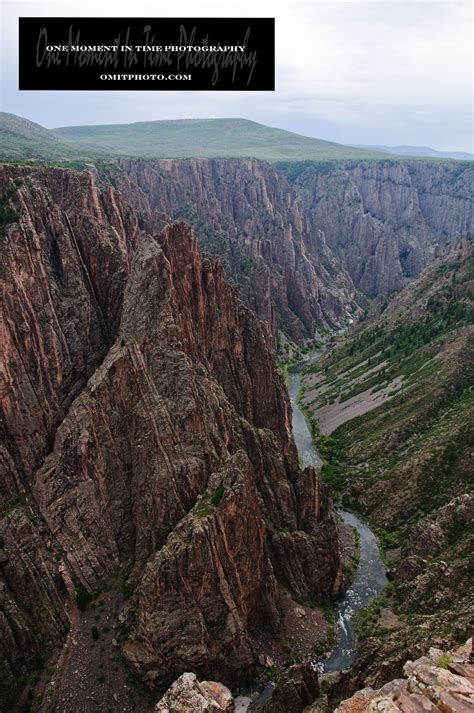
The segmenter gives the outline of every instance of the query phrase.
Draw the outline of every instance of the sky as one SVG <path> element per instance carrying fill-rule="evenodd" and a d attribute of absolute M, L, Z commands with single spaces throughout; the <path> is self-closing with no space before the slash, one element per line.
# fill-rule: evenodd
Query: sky
<path fill-rule="evenodd" d="M 451 0 L 347 0 L 257 0 L 233 2 L 229 0 L 112 0 L 0 0 L 2 11 L 2 65 L 1 110 L 18 114 L 49 128 L 68 125 L 118 123 L 164 119 L 241 117 L 315 137 L 347 144 L 365 144 L 430 146 L 439 150 L 473 151 L 472 7 L 470 2 Z M 18 91 L 18 16 L 88 16 L 211 17 L 238 16 L 276 17 L 276 92 L 117 92 L 78 92 Z"/>

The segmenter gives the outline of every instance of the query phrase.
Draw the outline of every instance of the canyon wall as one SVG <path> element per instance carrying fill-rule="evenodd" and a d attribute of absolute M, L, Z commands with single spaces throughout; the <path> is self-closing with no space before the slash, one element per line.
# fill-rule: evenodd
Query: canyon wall
<path fill-rule="evenodd" d="M 358 619 L 358 659 L 349 672 L 342 675 L 339 693 L 345 697 L 366 684 L 377 688 L 400 674 L 407 654 L 415 658 L 433 642 L 437 646 L 452 647 L 469 633 L 474 616 L 471 592 L 474 538 L 469 524 L 474 518 L 472 424 L 474 420 L 473 384 L 474 380 L 474 246 L 472 240 L 459 240 L 439 247 L 437 257 L 408 285 L 347 334 L 337 347 L 303 377 L 304 392 L 303 401 L 326 434 L 320 441 L 331 463 L 323 468 L 323 477 L 340 492 L 344 505 L 365 515 L 379 536 L 387 558 L 390 583 L 381 597 Z"/>
<path fill-rule="evenodd" d="M 298 342 L 314 335 L 316 329 L 333 328 L 353 311 L 354 288 L 340 261 L 327 247 L 324 235 L 308 218 L 296 189 L 283 174 L 264 162 L 253 160 L 213 160 L 191 159 L 182 161 L 170 160 L 153 161 L 119 160 L 119 165 L 129 180 L 117 174 L 114 178 L 125 194 L 130 183 L 140 188 L 152 209 L 162 211 L 171 216 L 189 221 L 206 251 L 218 254 L 222 258 L 228 274 L 237 285 L 244 301 L 262 319 L 268 323 L 275 337 L 279 330 Z"/>
<path fill-rule="evenodd" d="M 324 232 L 327 245 L 335 254 L 350 275 L 356 288 L 368 296 L 389 295 L 401 289 L 409 278 L 417 276 L 434 256 L 437 245 L 465 237 L 473 232 L 473 208 L 474 170 L 471 165 L 459 162 L 406 161 L 371 161 L 334 163 L 305 169 L 295 178 L 294 185 L 307 213 L 315 226 Z"/>
<path fill-rule="evenodd" d="M 62 641 L 69 624 L 74 587 L 93 592 L 107 578 L 126 577 L 127 599 L 120 613 L 122 653 L 131 668 L 152 690 L 161 690 L 186 669 L 233 684 L 254 674 L 262 636 L 278 639 L 281 615 L 278 604 L 280 586 L 303 600 L 324 601 L 341 591 L 343 581 L 336 515 L 328 491 L 311 469 L 300 471 L 291 430 L 291 413 L 285 385 L 275 368 L 270 332 L 238 298 L 217 258 L 202 257 L 191 229 L 182 222 L 170 223 L 144 206 L 136 213 L 123 195 L 93 169 L 82 172 L 53 168 L 2 167 L 0 185 L 11 224 L 3 225 L 0 239 L 2 307 L 2 417 L 0 555 L 1 688 L 5 697 Z M 139 204 L 143 196 L 129 184 L 130 203 Z M 144 223 L 162 228 L 158 235 L 141 229 Z"/>
<path fill-rule="evenodd" d="M 141 189 L 141 202 L 177 218 L 184 218 L 192 224 L 204 249 L 222 256 L 229 276 L 238 284 L 242 298 L 270 327 L 275 336 L 279 330 L 298 342 L 320 330 L 345 321 L 364 300 L 356 296 L 356 289 L 368 296 L 388 295 L 402 288 L 408 278 L 416 276 L 433 256 L 437 244 L 472 233 L 474 172 L 472 167 L 463 163 L 410 161 L 307 162 L 272 165 L 256 160 L 191 159 L 187 160 L 122 160 L 118 162 L 128 181 L 119 174 L 116 179 L 126 193 L 128 182 Z"/>

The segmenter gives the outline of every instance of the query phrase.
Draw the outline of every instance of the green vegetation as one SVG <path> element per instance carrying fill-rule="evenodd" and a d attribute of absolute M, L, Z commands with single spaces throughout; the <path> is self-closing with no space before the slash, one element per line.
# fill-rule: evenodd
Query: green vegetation
<path fill-rule="evenodd" d="M 198 499 L 192 511 L 195 516 L 202 518 L 206 517 L 212 514 L 216 508 L 220 503 L 225 492 L 225 488 L 222 483 L 211 493 L 205 493 Z"/>
<path fill-rule="evenodd" d="M 303 160 L 301 161 L 279 161 L 275 163 L 275 168 L 284 173 L 290 182 L 295 182 L 303 173 L 306 176 L 314 176 L 315 174 L 324 175 L 334 172 L 337 168 L 338 165 L 336 161 L 323 160 L 319 161 L 309 160 Z M 379 158 L 383 158 L 383 154 L 379 154 Z"/>
<path fill-rule="evenodd" d="M 210 497 L 210 502 L 214 507 L 218 506 L 222 498 L 225 491 L 224 485 L 221 483 Z"/>
<path fill-rule="evenodd" d="M 451 657 L 448 653 L 444 653 L 437 659 L 436 664 L 439 667 L 447 669 L 452 662 L 452 658 Z"/>
<path fill-rule="evenodd" d="M 375 626 L 380 616 L 381 608 L 388 605 L 387 595 L 383 594 L 375 598 L 370 605 L 359 610 L 355 615 L 354 619 L 355 629 L 359 639 L 364 639 L 373 634 Z"/>
<path fill-rule="evenodd" d="M 0 196 L 0 237 L 4 236 L 7 225 L 11 224 L 17 219 L 18 215 L 15 209 L 11 205 L 11 200 L 22 183 L 21 179 L 16 179 L 14 185 L 6 189 L 2 196 Z"/>
<path fill-rule="evenodd" d="M 263 669 L 259 672 L 256 678 L 257 683 L 262 686 L 266 686 L 270 681 L 278 682 L 281 676 L 281 671 L 273 665 L 271 667 Z"/>
<path fill-rule="evenodd" d="M 84 587 L 80 586 L 76 592 L 76 603 L 79 610 L 83 611 L 87 610 L 92 598 L 91 595 Z"/>
<path fill-rule="evenodd" d="M 0 159 L 19 161 L 32 159 L 58 162 L 65 167 L 83 169 L 87 161 L 97 161 L 102 158 L 123 156 L 145 158 L 255 158 L 263 160 L 281 162 L 279 167 L 292 178 L 288 163 L 298 162 L 294 177 L 312 162 L 312 170 L 330 171 L 331 160 L 346 159 L 380 159 L 390 154 L 359 148 L 355 148 L 298 134 L 281 129 L 269 127 L 244 119 L 209 119 L 173 120 L 90 126 L 66 127 L 50 130 L 26 119 L 7 113 L 0 113 Z M 314 162 L 321 166 L 318 170 Z"/>
<path fill-rule="evenodd" d="M 53 132 L 35 123 L 21 117 L 0 111 L 0 160 L 20 161 L 27 159 L 54 161 L 59 159 L 70 160 L 74 159 L 100 157 L 94 147 L 86 147 L 72 143 L 58 136 Z"/>
<path fill-rule="evenodd" d="M 335 624 L 335 619 L 334 608 L 332 604 L 328 602 L 320 605 L 320 607 L 322 610 L 324 614 L 325 618 L 328 623 L 328 624 L 333 625 Z"/>
<path fill-rule="evenodd" d="M 326 654 L 332 650 L 334 646 L 335 640 L 335 628 L 333 624 L 331 624 L 327 634 L 326 638 L 317 645 L 315 652 L 317 656 L 322 656 Z"/>
<path fill-rule="evenodd" d="M 328 173 L 333 171 L 338 160 L 381 160 L 393 164 L 405 159 L 429 161 L 448 160 L 417 156 L 398 156 L 386 150 L 349 146 L 302 135 L 239 118 L 167 120 L 135 123 L 66 127 L 49 130 L 24 118 L 0 111 L 0 159 L 17 162 L 35 160 L 58 162 L 65 166 L 82 170 L 86 162 L 115 157 L 160 158 L 254 158 L 276 163 L 278 169 L 285 173 L 291 182 L 304 173 Z M 461 165 L 470 163 L 458 161 Z"/>
<path fill-rule="evenodd" d="M 79 145 L 90 146 L 109 155 L 117 154 L 141 157 L 182 158 L 195 157 L 218 158 L 257 158 L 270 161 L 298 161 L 307 160 L 326 161 L 330 159 L 383 158 L 384 154 L 376 151 L 348 147 L 331 142 L 304 136 L 281 129 L 269 127 L 244 119 L 201 119 L 173 120 L 92 126 L 64 127 L 54 130 L 53 135 Z"/>
<path fill-rule="evenodd" d="M 321 433 L 318 421 L 303 399 L 305 391 L 304 386 L 298 394 L 297 401 L 300 408 L 305 417 L 316 448 L 323 462 L 321 473 L 323 478 L 332 488 L 334 498 L 339 499 L 343 487 L 346 482 L 340 460 L 340 447 L 336 439 L 332 436 L 328 436 Z"/>
<path fill-rule="evenodd" d="M 193 510 L 193 514 L 198 517 L 203 518 L 208 516 L 213 513 L 213 508 L 210 502 L 210 495 L 203 495 L 197 502 Z"/>

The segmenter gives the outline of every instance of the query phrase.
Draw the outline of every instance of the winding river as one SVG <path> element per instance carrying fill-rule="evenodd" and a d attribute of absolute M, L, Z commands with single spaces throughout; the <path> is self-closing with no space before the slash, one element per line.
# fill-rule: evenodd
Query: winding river
<path fill-rule="evenodd" d="M 381 593 L 387 584 L 385 568 L 379 552 L 376 537 L 368 527 L 352 513 L 339 508 L 338 512 L 341 518 L 355 529 L 359 535 L 360 545 L 358 566 L 353 582 L 335 607 L 336 622 L 335 645 L 328 658 L 323 662 L 317 662 L 316 665 L 322 673 L 336 672 L 346 669 L 354 662 L 357 652 L 357 638 L 353 621 L 355 613 L 370 604 L 377 595 Z M 292 422 L 295 441 L 302 466 L 312 466 L 318 468 L 322 467 L 322 461 L 314 446 L 312 437 L 304 415 L 296 401 L 301 387 L 301 374 L 305 366 L 316 361 L 322 354 L 316 351 L 309 359 L 289 370 L 288 377 L 288 387 L 292 408 Z M 241 713 L 248 710 L 251 698 L 244 694 L 236 699 L 236 712 Z M 273 684 L 268 684 L 255 702 L 261 705 L 272 696 Z"/>
<path fill-rule="evenodd" d="M 336 620 L 336 643 L 329 657 L 320 667 L 325 672 L 339 671 L 349 667 L 355 659 L 357 651 L 357 639 L 353 622 L 353 618 L 356 612 L 370 604 L 377 595 L 381 593 L 387 584 L 385 568 L 379 552 L 376 537 L 367 526 L 353 514 L 342 509 L 338 509 L 339 515 L 358 532 L 360 540 L 360 557 L 358 567 L 353 582 L 335 608 Z M 316 450 L 304 415 L 296 401 L 301 387 L 301 373 L 304 367 L 318 359 L 321 353 L 315 353 L 303 364 L 299 364 L 290 370 L 288 387 L 293 413 L 292 421 L 295 440 L 302 465 L 320 467 L 323 463 Z"/>

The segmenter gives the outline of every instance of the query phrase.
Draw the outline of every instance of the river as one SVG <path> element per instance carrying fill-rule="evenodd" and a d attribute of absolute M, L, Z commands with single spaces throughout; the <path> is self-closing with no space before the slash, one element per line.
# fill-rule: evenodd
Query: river
<path fill-rule="evenodd" d="M 357 654 L 357 637 L 354 625 L 354 616 L 360 609 L 369 605 L 376 596 L 380 594 L 388 583 L 385 567 L 381 558 L 376 538 L 373 532 L 354 514 L 338 508 L 340 517 L 358 531 L 360 542 L 359 561 L 353 582 L 335 606 L 336 629 L 335 634 L 335 645 L 328 658 L 321 662 L 314 662 L 320 671 L 326 673 L 344 670 L 354 662 Z M 299 364 L 289 370 L 288 377 L 288 390 L 292 407 L 292 421 L 294 437 L 302 467 L 311 466 L 318 468 L 322 467 L 322 461 L 316 449 L 304 415 L 296 401 L 301 387 L 301 374 L 305 366 L 317 360 L 322 353 L 316 352 L 303 364 Z M 250 699 L 245 695 L 236 698 L 236 711 L 242 713 L 248 710 Z M 256 703 L 262 705 L 271 695 L 273 688 L 270 684 L 261 693 Z"/>
<path fill-rule="evenodd" d="M 339 508 L 338 512 L 342 519 L 358 531 L 360 542 L 359 563 L 353 582 L 335 607 L 336 623 L 336 643 L 328 659 L 319 666 L 325 673 L 347 669 L 354 661 L 357 653 L 357 640 L 353 620 L 356 612 L 371 603 L 375 597 L 381 593 L 387 584 L 386 571 L 380 555 L 376 538 L 368 526 L 352 513 Z M 316 352 L 303 364 L 299 364 L 290 370 L 288 388 L 293 412 L 292 420 L 295 442 L 303 466 L 321 467 L 322 463 L 321 459 L 314 446 L 312 437 L 304 415 L 296 401 L 301 387 L 301 374 L 305 366 L 317 360 L 321 354 Z"/>

